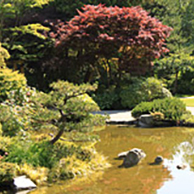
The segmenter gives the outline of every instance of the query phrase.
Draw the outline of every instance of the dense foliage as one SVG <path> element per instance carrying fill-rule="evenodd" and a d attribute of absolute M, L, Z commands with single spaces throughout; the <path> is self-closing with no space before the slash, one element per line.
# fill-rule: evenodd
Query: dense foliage
<path fill-rule="evenodd" d="M 2 186 L 7 186 L 8 188 L 9 184 L 11 184 L 14 176 L 16 176 L 16 165 L 12 163 L 2 162 L 0 162 L 0 174 L 1 186 L 4 187 Z M 4 184 L 1 183 L 3 182 Z M 2 189 L 1 187 L 0 189 Z"/>
<path fill-rule="evenodd" d="M 0 45 L 0 67 L 3 68 L 6 66 L 5 61 L 5 60 L 9 58 L 10 56 L 7 50 L 1 46 L 1 42 Z"/>
<path fill-rule="evenodd" d="M 168 97 L 172 97 L 171 93 L 168 89 L 164 87 L 164 85 L 161 80 L 155 79 L 157 78 L 151 77 L 146 78 L 144 77 L 140 77 L 136 78 L 136 77 L 129 78 L 125 77 L 122 81 L 121 86 L 120 88 L 117 88 L 113 85 L 109 86 L 109 88 L 105 90 L 104 88 L 99 88 L 97 92 L 93 96 L 94 99 L 100 107 L 102 109 L 106 109 L 104 110 L 111 109 L 131 109 L 135 107 L 138 104 L 143 101 L 151 101 L 155 99 L 165 98 Z M 102 84 L 101 87 L 103 86 Z"/>
<path fill-rule="evenodd" d="M 193 93 L 192 81 L 193 77 L 194 57 L 184 53 L 181 53 L 177 54 L 171 54 L 168 56 L 156 62 L 155 68 L 155 72 L 158 76 L 161 80 L 162 79 L 174 94 L 179 93 L 187 93 L 186 91 Z"/>
<path fill-rule="evenodd" d="M 63 60 L 59 62 L 67 66 L 72 61 L 81 67 L 84 65 L 84 68 L 89 71 L 97 69 L 99 59 L 104 58 L 108 59 L 117 58 L 118 68 L 118 73 L 121 77 L 122 70 L 131 73 L 143 74 L 150 68 L 152 60 L 158 57 L 169 50 L 165 46 L 165 40 L 169 35 L 171 28 L 164 25 L 156 19 L 149 16 L 147 12 L 140 7 L 132 7 L 130 8 L 126 7 L 120 8 L 116 6 L 114 7 L 106 7 L 100 4 L 96 6 L 88 5 L 82 8 L 84 12 L 78 11 L 78 15 L 73 18 L 66 24 L 61 22 L 54 26 L 55 31 L 51 32 L 50 36 L 56 39 L 56 49 L 61 60 Z M 90 81 L 88 73 L 83 81 Z"/>
<path fill-rule="evenodd" d="M 155 78 L 151 77 L 144 80 L 143 81 L 140 79 L 135 79 L 133 83 L 128 86 L 123 88 L 120 94 L 121 98 L 121 102 L 123 106 L 124 107 L 128 108 L 132 108 L 134 107 L 141 102 L 145 101 L 152 101 L 155 99 L 170 97 L 172 97 L 172 95 L 162 84 L 162 82 Z"/>
<path fill-rule="evenodd" d="M 62 14 L 65 14 L 67 18 L 72 18 L 77 12 L 76 10 L 81 8 L 82 7 L 86 4 L 88 4 L 97 5 L 101 3 L 101 4 L 105 4 L 107 6 L 112 6 L 116 5 L 121 7 L 125 7 L 136 6 L 142 3 L 145 3 L 149 1 L 150 0 L 127 0 L 123 1 L 117 0 L 84 0 L 80 1 L 66 0 L 55 0 L 52 4 L 55 6 L 57 11 Z"/>
<path fill-rule="evenodd" d="M 151 102 L 143 102 L 137 105 L 132 111 L 132 116 L 136 118 L 142 115 L 143 114 L 158 113 L 158 112 L 163 114 L 164 115 L 164 119 L 176 121 L 180 121 L 182 116 L 182 115 L 186 113 L 186 107 L 185 105 L 180 99 L 176 98 L 167 98 L 163 99 L 157 99 Z"/>
<path fill-rule="evenodd" d="M 12 71 L 11 69 L 7 68 L 4 68 L 0 69 L 0 102 L 2 102 L 6 100 L 10 95 L 14 96 L 15 99 L 19 98 L 20 94 L 21 96 L 20 91 L 22 94 L 22 90 L 26 87 L 26 79 L 24 75 L 19 73 L 16 71 Z M 19 99 L 18 100 L 19 102 Z"/>
<path fill-rule="evenodd" d="M 99 138 L 92 134 L 94 126 L 103 125 L 105 124 L 105 117 L 91 114 L 91 111 L 99 110 L 97 104 L 85 93 L 96 89 L 96 87 L 89 84 L 76 85 L 63 81 L 59 81 L 51 85 L 52 89 L 49 94 L 26 88 L 27 93 L 22 93 L 19 95 L 24 95 L 22 100 L 15 99 L 9 95 L 7 99 L 0 104 L 1 115 L 0 118 L 1 127 L 0 142 L 0 159 L 5 162 L 11 163 L 15 163 L 17 166 L 16 174 L 25 174 L 31 177 L 35 182 L 40 183 L 47 181 L 54 181 L 60 179 L 65 179 L 72 178 L 83 173 L 87 173 L 85 171 L 91 172 L 91 166 L 99 170 L 103 167 L 99 165 L 98 161 L 102 162 L 107 165 L 105 158 L 97 153 L 92 145 Z M 2 173 L 0 169 L 0 176 L 7 176 L 12 180 L 15 175 L 10 173 L 9 169 L 2 169 Z M 75 141 L 82 142 L 88 142 L 87 146 L 84 146 L 80 143 L 76 146 Z M 40 135 L 36 137 L 35 133 L 37 130 Z M 2 155 L 5 151 L 7 155 Z M 5 180 L 4 177 L 0 182 Z M 36 171 L 36 173 L 31 172 Z"/>

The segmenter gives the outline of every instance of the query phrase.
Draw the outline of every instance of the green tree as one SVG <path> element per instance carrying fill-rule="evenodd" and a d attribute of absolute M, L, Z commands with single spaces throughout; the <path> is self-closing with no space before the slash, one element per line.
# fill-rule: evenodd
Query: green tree
<path fill-rule="evenodd" d="M 53 5 L 59 14 L 60 13 L 64 15 L 69 19 L 73 17 L 77 12 L 76 10 L 79 9 L 85 5 L 89 4 L 94 5 L 103 4 L 107 6 L 111 6 L 128 7 L 135 6 L 145 4 L 149 2 L 151 2 L 154 0 L 127 0 L 123 1 L 117 0 L 84 0 L 80 1 L 68 0 L 55 0 L 51 3 L 52 7 Z"/>
<path fill-rule="evenodd" d="M 181 74 L 193 66 L 194 62 L 194 57 L 184 53 L 175 54 L 171 53 L 170 55 L 156 62 L 158 64 L 154 67 L 156 67 L 156 73 L 158 74 L 159 78 L 169 80 L 166 82 L 169 82 L 170 80 L 171 84 L 167 86 L 170 87 L 171 87 L 172 93 L 175 94 L 177 93 L 178 85 L 178 81 Z"/>
<path fill-rule="evenodd" d="M 4 48 L 8 50 L 11 56 L 7 64 L 10 68 L 19 69 L 24 72 L 24 67 L 28 66 L 28 69 L 30 69 L 29 64 L 42 59 L 46 54 L 50 45 L 50 41 L 43 35 L 44 32 L 49 30 L 49 28 L 44 26 L 39 23 L 25 23 L 25 19 L 29 17 L 29 15 L 33 13 L 32 11 L 42 9 L 46 5 L 53 0 L 2 0 L 0 3 L 0 40 Z"/>
<path fill-rule="evenodd" d="M 174 53 L 178 54 L 182 52 L 186 52 L 187 54 L 191 52 L 191 44 L 188 44 L 192 35 L 191 34 L 192 28 L 193 14 L 192 10 L 193 8 L 193 4 L 192 0 L 155 0 L 152 2 L 150 2 L 144 5 L 145 9 L 150 11 L 150 13 L 152 16 L 157 18 L 165 24 L 173 28 L 173 32 L 172 30 L 170 37 L 167 40 L 167 45 L 170 51 Z"/>
<path fill-rule="evenodd" d="M 88 92 L 92 91 L 96 89 L 96 85 L 85 84 L 79 85 L 75 85 L 71 83 L 62 81 L 57 81 L 59 82 L 52 83 L 51 86 L 52 89 L 50 93 L 46 94 L 45 93 L 41 93 L 36 97 L 34 101 L 36 114 L 33 115 L 34 124 L 39 126 L 51 124 L 54 128 L 58 130 L 57 134 L 53 138 L 50 143 L 54 144 L 63 135 L 64 131 L 69 132 L 73 131 L 88 132 L 92 130 L 92 126 L 103 124 L 104 117 L 99 117 L 99 115 L 95 115 L 91 114 L 92 111 L 99 110 L 99 108 L 95 102 L 85 94 Z"/>
<path fill-rule="evenodd" d="M 53 0 L 1 0 L 0 5 L 0 42 L 2 39 L 4 31 L 7 26 L 7 21 L 9 24 L 10 20 L 13 20 L 14 22 L 14 26 L 18 26 L 21 25 L 22 21 L 26 15 L 27 12 L 34 8 L 39 8 Z"/>

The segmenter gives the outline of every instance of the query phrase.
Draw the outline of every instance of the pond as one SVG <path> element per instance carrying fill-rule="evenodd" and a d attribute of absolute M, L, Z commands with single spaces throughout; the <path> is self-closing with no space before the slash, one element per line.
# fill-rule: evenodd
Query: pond
<path fill-rule="evenodd" d="M 71 194 L 124 194 L 176 194 L 181 194 L 185 193 L 190 194 L 194 193 L 194 146 L 194 128 L 181 128 L 177 127 L 169 128 L 138 128 L 119 126 L 107 126 L 105 130 L 98 132 L 102 140 L 96 145 L 97 150 L 107 156 L 112 166 L 103 173 L 104 174 L 96 173 L 100 176 L 91 175 L 88 179 L 79 181 L 79 182 L 72 184 L 70 180 L 69 184 L 72 185 L 68 187 L 62 183 L 48 187 L 44 187 L 37 189 L 29 194 L 46 194 L 50 193 L 55 194 L 62 194 L 66 193 Z M 118 153 L 137 147 L 143 150 L 147 156 L 136 166 L 129 168 L 119 168 L 118 166 L 122 164 L 122 160 L 116 160 Z M 164 156 L 164 162 L 160 165 L 150 165 L 158 155 Z M 178 170 L 176 165 L 184 164 L 188 167 L 184 169 Z"/>

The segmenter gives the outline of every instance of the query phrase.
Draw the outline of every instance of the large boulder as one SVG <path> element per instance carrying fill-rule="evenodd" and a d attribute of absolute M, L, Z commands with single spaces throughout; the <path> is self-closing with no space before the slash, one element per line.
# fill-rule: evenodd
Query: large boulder
<path fill-rule="evenodd" d="M 124 157 L 123 164 L 122 163 L 121 167 L 125 167 L 126 168 L 131 167 L 138 164 L 142 158 L 143 159 L 146 155 L 145 152 L 138 148 L 134 148 L 127 152 L 125 159 Z"/>

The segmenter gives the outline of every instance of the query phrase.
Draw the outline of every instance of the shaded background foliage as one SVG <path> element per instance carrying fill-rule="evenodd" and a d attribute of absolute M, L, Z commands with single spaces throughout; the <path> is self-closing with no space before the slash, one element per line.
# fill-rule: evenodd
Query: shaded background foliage
<path fill-rule="evenodd" d="M 185 106 L 179 99 L 165 98 L 177 93 L 194 93 L 193 81 L 194 73 L 193 59 L 194 50 L 193 46 L 194 4 L 191 0 L 128 0 L 124 1 L 112 0 L 85 0 L 81 1 L 53 0 L 1 0 L 0 5 L 0 108 L 2 113 L 0 117 L 0 149 L 4 151 L 10 151 L 9 157 L 0 156 L 5 161 L 19 163 L 25 166 L 20 166 L 20 172 L 28 175 L 27 171 L 34 170 L 33 166 L 43 166 L 47 178 L 54 180 L 58 178 L 65 179 L 74 177 L 76 173 L 81 174 L 79 169 L 74 170 L 74 161 L 81 160 L 77 168 L 83 169 L 84 162 L 91 162 L 93 158 L 94 165 L 90 163 L 91 167 L 98 170 L 104 160 L 102 156 L 96 158 L 94 149 L 83 149 L 78 146 L 67 146 L 66 141 L 96 141 L 96 136 L 92 135 L 93 126 L 104 124 L 105 118 L 91 114 L 91 111 L 99 110 L 97 104 L 85 93 L 89 92 L 97 102 L 101 109 L 130 109 L 139 104 L 134 110 L 134 116 L 144 113 L 154 112 L 155 116 L 163 116 L 167 119 L 180 120 L 184 114 L 189 118 L 189 114 L 185 110 Z M 10 170 L 16 167 L 2 162 L 0 174 L 3 180 L 5 175 L 12 179 L 13 175 Z M 29 132 L 42 131 L 51 131 L 53 139 L 44 134 L 36 140 L 36 137 L 31 138 Z M 39 92 L 27 86 L 33 86 L 48 93 Z M 14 70 L 18 70 L 24 74 L 8 69 L 6 65 Z M 174 28 L 169 37 L 170 27 Z M 65 141 L 61 144 L 62 134 Z M 59 79 L 66 80 L 51 83 Z M 89 85 L 95 81 L 99 84 Z M 39 180 L 36 175 L 33 180 Z M 139 5 L 142 7 L 130 7 Z M 168 47 L 170 52 L 166 53 Z M 51 159 L 48 164 L 47 159 Z"/>
<path fill-rule="evenodd" d="M 100 3 L 109 6 L 113 6 L 117 5 L 121 7 L 123 6 L 127 7 L 140 5 L 149 12 L 152 17 L 156 17 L 165 24 L 173 28 L 171 35 L 166 42 L 170 52 L 175 55 L 186 54 L 191 57 L 193 53 L 193 35 L 192 31 L 193 25 L 193 2 L 190 0 L 148 0 L 128 1 L 106 0 L 96 0 L 91 2 L 90 0 L 80 1 L 64 1 L 60 0 L 34 1 L 25 0 L 19 1 L 14 0 L 10 1 L 5 0 L 1 2 L 0 39 L 3 45 L 9 52 L 12 55 L 7 64 L 11 68 L 20 70 L 25 73 L 29 85 L 34 86 L 48 92 L 50 83 L 60 78 L 78 83 L 85 81 L 93 81 L 95 80 L 99 82 L 99 91 L 103 92 L 108 90 L 111 96 L 115 83 L 129 82 L 127 76 L 118 74 L 119 67 L 117 58 L 106 58 L 98 59 L 94 67 L 89 62 L 83 63 L 83 58 L 76 58 L 77 54 L 73 49 L 69 49 L 70 57 L 66 59 L 59 55 L 54 46 L 54 40 L 47 36 L 43 36 L 47 30 L 54 31 L 57 23 L 60 21 L 65 22 L 77 15 L 77 9 L 81 9 L 84 4 L 92 4 L 97 5 Z M 189 61 L 186 69 L 182 68 L 186 64 L 179 62 L 173 64 L 181 67 L 184 71 L 179 71 L 178 80 L 174 72 L 170 73 L 164 69 L 169 69 L 167 64 L 159 60 L 154 64 L 162 64 L 164 72 L 167 72 L 167 75 L 162 74 L 169 77 L 165 82 L 166 86 L 174 93 L 194 93 L 193 88 L 188 86 L 192 83 L 193 71 Z M 161 74 L 157 74 L 161 71 L 161 66 L 155 65 L 154 71 L 152 69 L 144 76 L 155 76 L 161 79 Z M 106 47 L 104 50 L 106 56 L 111 52 Z M 86 60 L 94 60 L 90 53 Z M 131 76 L 135 72 L 135 68 L 130 71 Z M 139 59 L 133 63 L 139 63 Z M 143 72 L 144 66 L 140 71 Z M 126 73 L 125 70 L 120 74 Z M 133 68 L 137 67 L 136 64 Z"/>

